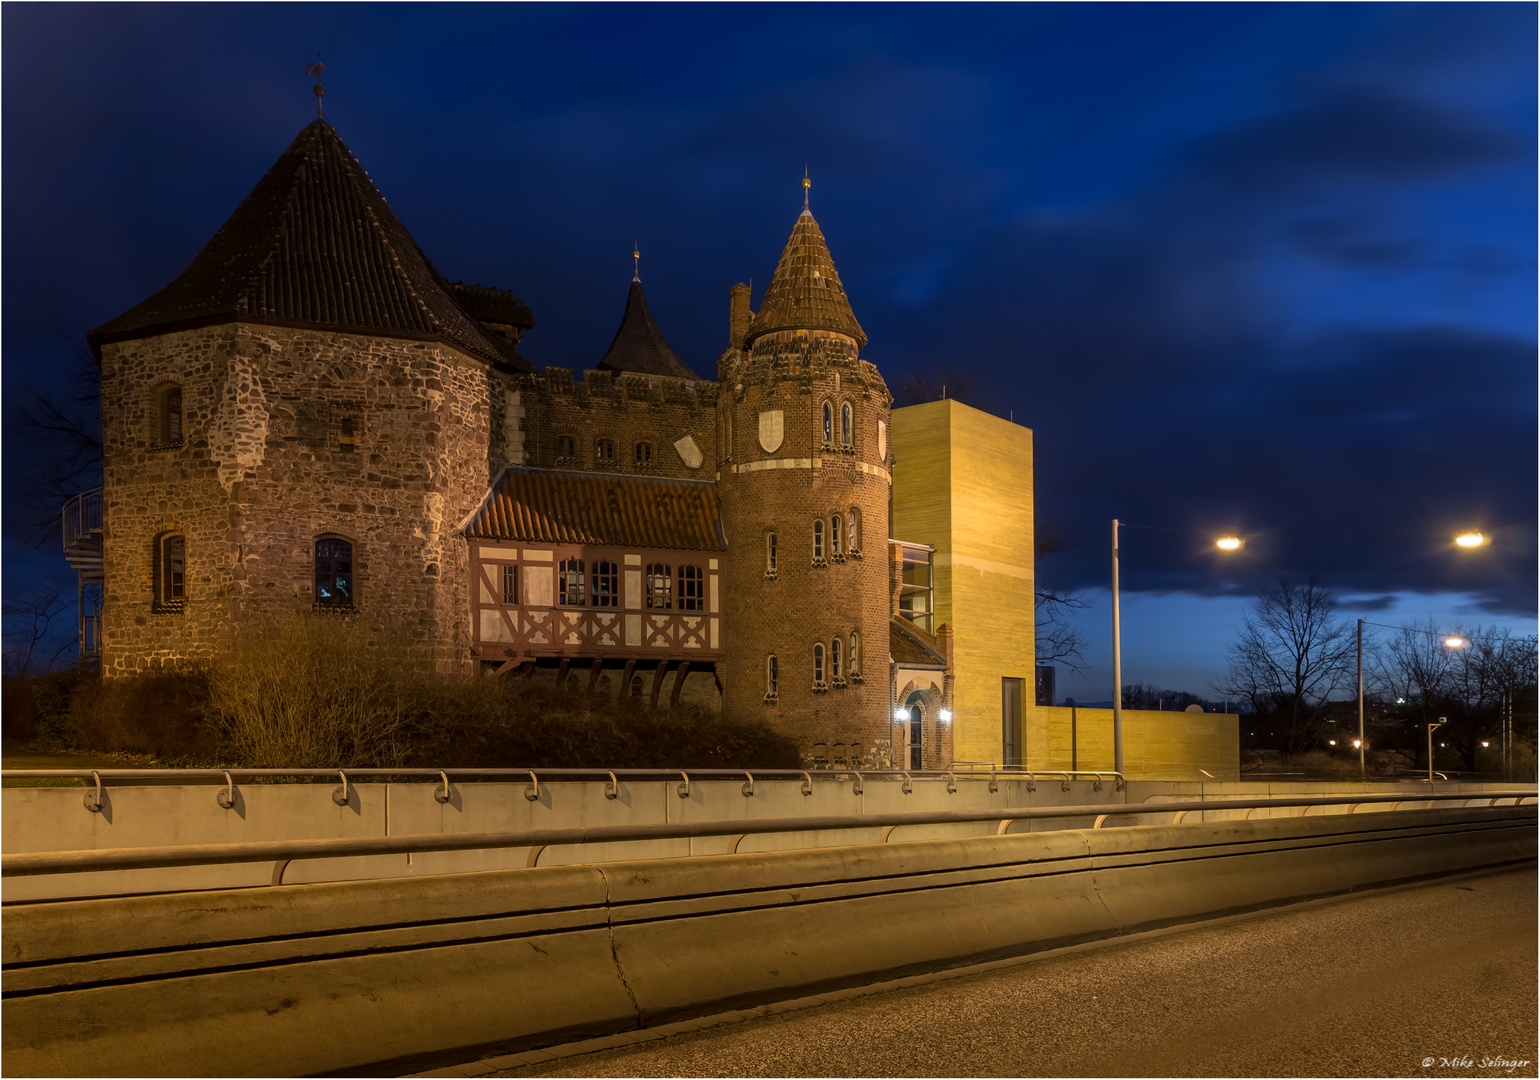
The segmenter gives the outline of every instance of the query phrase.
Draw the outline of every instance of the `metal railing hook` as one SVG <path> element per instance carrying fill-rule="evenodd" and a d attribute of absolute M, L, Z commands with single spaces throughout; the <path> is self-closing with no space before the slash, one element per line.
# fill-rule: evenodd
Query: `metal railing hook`
<path fill-rule="evenodd" d="M 754 780 L 751 773 L 745 770 L 745 775 L 747 779 L 746 783 L 742 786 L 742 794 L 746 797 L 751 797 L 755 794 Z"/>
<path fill-rule="evenodd" d="M 532 802 L 538 801 L 540 796 L 538 779 L 534 771 L 530 771 L 531 784 L 526 786 L 524 793 L 526 799 Z"/>
<path fill-rule="evenodd" d="M 451 791 L 450 782 L 446 772 L 441 770 L 439 774 L 442 780 L 442 787 L 436 786 L 433 793 L 435 800 L 441 804 L 448 803 L 451 798 Z"/>
<path fill-rule="evenodd" d="M 223 774 L 226 784 L 225 789 L 217 794 L 216 799 L 221 807 L 228 810 L 234 807 L 234 788 L 233 781 L 229 772 L 224 770 Z"/>
<path fill-rule="evenodd" d="M 684 781 L 678 786 L 677 793 L 679 798 L 686 799 L 690 797 L 690 782 L 687 773 L 681 771 L 680 774 Z"/>
<path fill-rule="evenodd" d="M 998 793 L 998 782 L 995 770 L 991 767 L 988 789 L 989 793 Z"/>
<path fill-rule="evenodd" d="M 332 798 L 335 803 L 340 806 L 348 806 L 350 797 L 348 783 L 345 771 L 338 770 L 342 782 L 340 787 L 335 789 L 332 794 Z"/>
<path fill-rule="evenodd" d="M 912 783 L 910 775 L 906 772 L 902 772 L 903 782 L 901 786 L 901 790 L 903 794 L 907 795 L 912 793 Z"/>
<path fill-rule="evenodd" d="M 809 772 L 803 771 L 803 781 L 801 787 L 801 794 L 804 796 L 812 796 L 813 788 L 811 777 Z"/>
<path fill-rule="evenodd" d="M 609 779 L 604 792 L 606 798 L 612 800 L 618 799 L 618 781 L 613 771 L 609 771 L 608 774 Z"/>
<path fill-rule="evenodd" d="M 864 787 L 861 775 L 858 771 L 853 773 L 855 778 L 853 788 L 853 794 L 859 795 L 864 794 Z"/>
<path fill-rule="evenodd" d="M 1026 773 L 1027 781 L 1027 789 L 1028 793 L 1035 793 L 1036 789 L 1035 778 L 1035 773 L 1029 772 Z"/>
<path fill-rule="evenodd" d="M 1093 791 L 1101 791 L 1103 786 L 1103 779 L 1102 774 L 1099 772 L 1095 774 L 1096 778 L 1093 784 Z"/>
<path fill-rule="evenodd" d="M 1063 778 L 1061 782 L 1061 790 L 1065 792 L 1071 791 L 1071 776 L 1067 771 L 1061 774 Z"/>
<path fill-rule="evenodd" d="M 103 795 L 103 785 L 98 771 L 91 771 L 96 785 L 94 791 L 88 790 L 84 797 L 83 804 L 87 810 L 96 813 L 100 813 L 104 810 Z"/>

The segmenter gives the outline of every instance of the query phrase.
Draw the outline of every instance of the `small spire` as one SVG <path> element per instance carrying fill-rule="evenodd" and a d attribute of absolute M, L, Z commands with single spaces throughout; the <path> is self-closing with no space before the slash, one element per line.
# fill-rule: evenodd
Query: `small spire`
<path fill-rule="evenodd" d="M 802 185 L 804 189 L 804 210 L 809 209 L 809 191 L 811 182 L 805 165 L 805 173 Z"/>
<path fill-rule="evenodd" d="M 307 76 L 315 78 L 317 82 L 313 88 L 313 92 L 317 100 L 317 121 L 323 119 L 322 110 L 322 102 L 325 92 L 324 85 L 319 81 L 326 66 L 318 53 L 317 63 L 307 65 Z"/>
<path fill-rule="evenodd" d="M 634 265 L 634 270 L 633 281 L 639 281 L 639 245 L 634 245 L 633 255 Z"/>

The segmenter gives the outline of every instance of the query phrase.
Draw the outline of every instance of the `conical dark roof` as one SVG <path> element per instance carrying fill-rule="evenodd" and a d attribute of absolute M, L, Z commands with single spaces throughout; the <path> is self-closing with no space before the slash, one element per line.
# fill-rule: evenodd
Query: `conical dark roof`
<path fill-rule="evenodd" d="M 821 230 L 808 209 L 804 208 L 796 222 L 771 282 L 746 334 L 745 346 L 759 336 L 772 331 L 792 329 L 824 329 L 850 335 L 863 349 L 868 341 L 852 311 Z"/>
<path fill-rule="evenodd" d="M 449 293 L 443 281 L 332 126 L 319 119 L 306 127 L 179 277 L 153 296 L 87 335 L 92 347 L 196 326 L 238 321 L 311 327 L 419 339 L 440 339 L 490 362 L 508 362 Z"/>
<path fill-rule="evenodd" d="M 698 376 L 682 362 L 668 343 L 649 310 L 640 280 L 632 279 L 623 319 L 607 352 L 598 365 L 598 369 L 697 380 Z"/>

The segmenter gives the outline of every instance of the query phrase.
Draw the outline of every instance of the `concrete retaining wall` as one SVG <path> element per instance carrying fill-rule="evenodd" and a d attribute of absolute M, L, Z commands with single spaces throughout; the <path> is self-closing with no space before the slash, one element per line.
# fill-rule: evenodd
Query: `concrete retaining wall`
<path fill-rule="evenodd" d="M 916 779 L 906 795 L 899 780 L 865 778 L 860 794 L 851 779 L 818 778 L 804 797 L 800 780 L 758 780 L 747 797 L 741 780 L 693 780 L 684 799 L 677 780 L 620 781 L 618 799 L 607 799 L 605 782 L 540 782 L 538 800 L 526 799 L 529 783 L 454 783 L 448 804 L 435 801 L 437 782 L 350 785 L 349 805 L 337 806 L 330 797 L 338 784 L 238 784 L 234 806 L 226 810 L 215 801 L 224 784 L 106 785 L 103 813 L 86 811 L 81 787 L 7 788 L 0 792 L 0 843 L 8 853 L 309 839 L 482 832 L 829 815 L 985 810 L 1042 806 L 1151 803 L 1181 799 L 1225 799 L 1399 793 L 1413 799 L 1428 792 L 1427 784 L 1132 782 L 1120 793 L 1112 781 L 1072 780 L 1042 774 L 1031 791 L 1026 778 L 1001 779 L 992 794 L 986 778 L 961 777 L 950 794 L 943 779 Z M 0 889 L 5 902 L 185 889 L 267 885 L 274 867 L 269 863 L 58 875 L 3 880 Z M 286 884 L 523 868 L 531 854 L 524 848 L 294 862 L 284 871 Z M 548 848 L 538 856 L 541 866 L 716 854 L 729 850 L 726 836 L 696 839 Z M 754 835 L 743 839 L 738 852 L 801 849 L 876 841 L 879 828 Z M 904 827 L 894 832 L 894 841 L 994 834 L 996 824 Z M 1013 823 L 1011 833 L 1090 826 L 1092 818 Z M 1434 791 L 1479 795 L 1504 785 L 1435 784 Z M 1109 819 L 1108 828 L 1169 822 L 1169 815 Z M 1240 818 L 1246 812 L 1218 810 L 1188 816 L 1187 822 Z M 1300 814 L 1298 807 L 1254 811 L 1251 817 Z M 1365 804 L 1357 813 L 1394 809 L 1393 804 Z"/>
<path fill-rule="evenodd" d="M 1524 807 L 1425 810 L 931 840 L 833 848 L 10 906 L 3 911 L 5 1073 L 20 1075 L 273 1075 L 402 1069 L 475 1054 L 524 1048 L 918 971 L 1022 953 L 1240 910 L 1398 881 L 1535 859 L 1535 807 Z"/>

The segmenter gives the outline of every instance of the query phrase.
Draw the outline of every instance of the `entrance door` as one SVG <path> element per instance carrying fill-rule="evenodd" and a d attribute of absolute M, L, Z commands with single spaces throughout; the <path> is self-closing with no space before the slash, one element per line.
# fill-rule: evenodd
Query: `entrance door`
<path fill-rule="evenodd" d="M 916 704 L 909 709 L 909 767 L 911 771 L 923 771 L 922 722 L 922 709 Z"/>
<path fill-rule="evenodd" d="M 1023 717 L 1024 678 L 1002 678 L 1002 760 L 1005 765 L 1022 765 L 1022 748 L 1021 729 Z"/>

